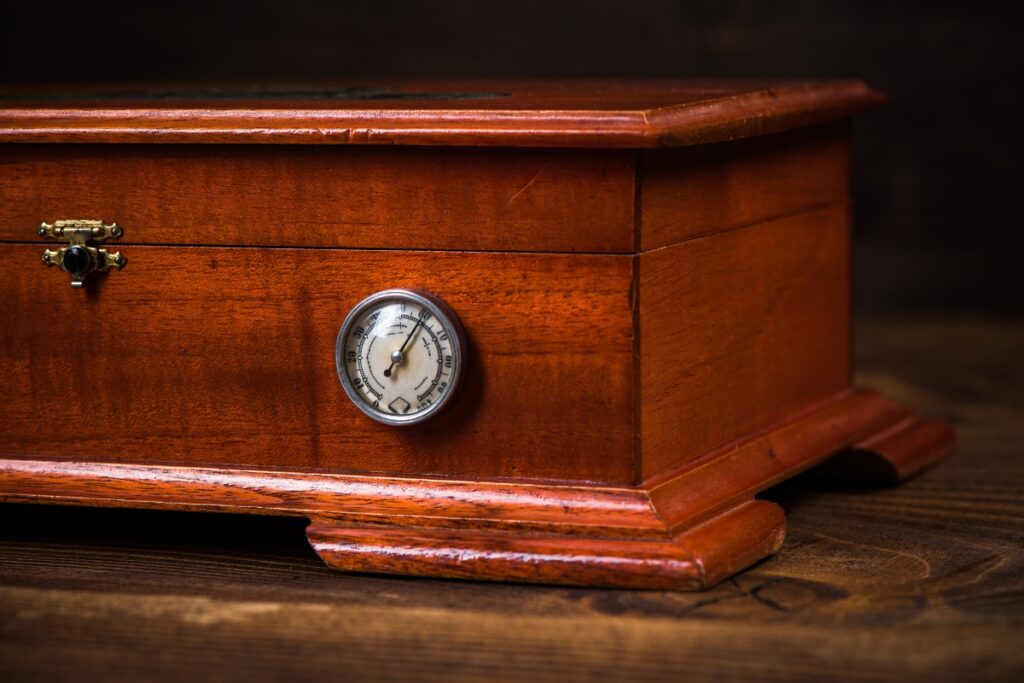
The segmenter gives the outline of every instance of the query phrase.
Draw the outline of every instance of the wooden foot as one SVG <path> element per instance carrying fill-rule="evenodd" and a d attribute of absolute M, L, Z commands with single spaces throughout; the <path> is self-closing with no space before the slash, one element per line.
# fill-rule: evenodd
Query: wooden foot
<path fill-rule="evenodd" d="M 884 485 L 894 486 L 915 476 L 936 463 L 953 450 L 956 438 L 954 430 L 949 424 L 938 420 L 926 420 L 912 415 L 855 444 L 825 461 L 816 472 L 817 479 L 844 488 Z"/>
<path fill-rule="evenodd" d="M 905 479 L 952 451 L 955 435 L 946 424 L 922 419 L 875 393 L 851 391 L 832 398 L 772 429 L 725 446 L 636 487 L 465 481 L 206 468 L 17 459 L 0 459 L 0 500 L 156 508 L 197 509 L 299 516 L 313 520 L 307 533 L 313 547 L 329 566 L 344 570 L 477 579 L 688 590 L 706 588 L 774 552 L 783 542 L 786 518 L 778 505 L 754 498 L 757 493 L 850 448 L 846 458 L 863 472 L 878 469 L 884 479 Z"/>
<path fill-rule="evenodd" d="M 701 569 L 700 589 L 710 587 L 775 552 L 783 545 L 786 532 L 786 517 L 784 511 L 775 503 L 764 500 L 751 500 L 676 534 L 675 542 L 687 549 Z"/>
<path fill-rule="evenodd" d="M 780 507 L 767 501 L 753 500 L 721 513 L 684 532 L 659 538 L 641 539 L 573 537 L 508 532 L 502 533 L 456 530 L 416 530 L 385 528 L 346 528 L 315 520 L 306 531 L 314 550 L 329 566 L 341 570 L 471 579 L 494 579 L 538 583 L 692 590 L 704 588 L 778 550 L 785 536 L 785 516 Z"/>
<path fill-rule="evenodd" d="M 950 424 L 937 420 L 926 420 L 911 416 L 886 430 L 855 444 L 849 452 L 855 456 L 876 456 L 887 468 L 881 476 L 882 480 L 892 483 L 898 483 L 916 475 L 933 465 L 951 452 L 955 446 L 955 433 Z"/>
<path fill-rule="evenodd" d="M 872 392 L 854 392 L 825 404 L 768 433 L 722 448 L 681 469 L 638 487 L 649 503 L 655 524 L 639 528 L 619 527 L 619 536 L 594 533 L 595 528 L 580 524 L 560 528 L 553 534 L 535 534 L 528 526 L 509 523 L 498 532 L 452 529 L 428 531 L 390 528 L 346 529 L 323 520 L 315 521 L 307 531 L 312 545 L 328 565 L 344 570 L 553 583 L 692 590 L 709 587 L 776 551 L 784 541 L 786 522 L 784 512 L 772 502 L 752 499 L 753 495 L 841 452 L 836 461 L 876 482 L 908 478 L 950 453 L 955 435 L 946 423 L 919 419 L 909 411 Z"/>

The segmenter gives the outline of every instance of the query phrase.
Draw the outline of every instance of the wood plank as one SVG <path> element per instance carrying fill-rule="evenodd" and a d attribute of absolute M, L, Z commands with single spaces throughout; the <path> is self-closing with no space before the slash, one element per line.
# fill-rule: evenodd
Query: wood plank
<path fill-rule="evenodd" d="M 746 140 L 672 150 L 647 151 L 641 154 L 638 175 L 640 203 L 640 250 L 647 251 L 697 237 L 798 213 L 807 210 L 846 201 L 849 189 L 849 122 Z"/>
<path fill-rule="evenodd" d="M 525 150 L 222 146 L 218 147 L 182 146 L 5 145 L 0 148 L 0 241 L 36 241 L 39 222 L 61 219 L 100 219 L 119 222 L 125 233 L 119 244 L 175 244 L 590 252 L 631 252 L 634 238 L 634 154 L 629 152 Z"/>
<path fill-rule="evenodd" d="M 849 386 L 849 285 L 848 208 L 843 204 L 649 251 L 639 256 L 639 362 L 641 478 L 646 479 L 691 461 L 714 448 L 764 428 L 792 413 Z"/>
<path fill-rule="evenodd" d="M 9 142 L 138 143 L 257 143 L 383 145 L 421 145 L 640 148 L 697 144 L 748 137 L 847 118 L 853 113 L 880 105 L 885 98 L 859 81 L 493 81 L 399 83 L 381 97 L 329 96 L 331 84 L 306 92 L 244 91 L 232 94 L 231 87 L 186 89 L 175 94 L 174 89 L 61 89 L 42 87 L 0 91 L 0 140 Z M 344 85 L 388 89 L 393 84 L 353 83 Z"/>
<path fill-rule="evenodd" d="M 332 471 L 540 478 L 625 483 L 633 481 L 631 280 L 634 273 L 630 256 L 223 248 L 125 247 L 129 264 L 82 291 L 69 288 L 67 274 L 43 268 L 36 245 L 5 245 L 0 289 L 6 293 L 5 324 L 0 326 L 0 361 L 5 369 L 0 397 L 0 450 L 28 456 L 107 462 L 244 465 Z M 469 339 L 468 375 L 451 407 L 425 424 L 399 430 L 373 422 L 353 407 L 335 376 L 334 339 L 345 315 L 363 296 L 388 287 L 424 288 L 445 300 L 461 319 Z"/>

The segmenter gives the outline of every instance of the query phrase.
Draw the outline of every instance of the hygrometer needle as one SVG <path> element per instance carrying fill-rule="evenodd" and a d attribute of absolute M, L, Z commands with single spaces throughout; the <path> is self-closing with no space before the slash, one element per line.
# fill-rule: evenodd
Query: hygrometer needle
<path fill-rule="evenodd" d="M 404 360 L 404 352 L 419 327 L 423 322 L 424 318 L 420 317 L 402 345 L 397 351 L 392 353 L 392 363 L 383 373 L 385 377 L 390 377 L 392 373 L 393 368 Z"/>

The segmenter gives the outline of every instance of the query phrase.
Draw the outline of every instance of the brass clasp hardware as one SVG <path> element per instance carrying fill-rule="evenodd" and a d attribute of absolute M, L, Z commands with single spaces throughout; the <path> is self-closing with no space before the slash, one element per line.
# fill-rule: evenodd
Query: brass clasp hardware
<path fill-rule="evenodd" d="M 106 249 L 93 246 L 89 242 L 102 243 L 109 239 L 119 239 L 123 234 L 123 229 L 115 223 L 105 224 L 100 220 L 58 220 L 51 224 L 43 222 L 37 231 L 41 238 L 68 241 L 68 246 L 53 250 L 46 249 L 42 255 L 42 262 L 48 266 L 58 266 L 71 276 L 71 287 L 83 288 L 86 275 L 92 272 L 102 272 L 113 268 L 122 269 L 127 262 L 127 258 L 119 252 L 110 252 Z"/>

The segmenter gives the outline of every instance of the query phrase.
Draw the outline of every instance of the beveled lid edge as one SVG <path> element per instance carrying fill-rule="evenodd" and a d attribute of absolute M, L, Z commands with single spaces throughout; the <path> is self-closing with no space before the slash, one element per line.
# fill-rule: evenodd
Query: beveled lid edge
<path fill-rule="evenodd" d="M 675 105 L 649 107 L 587 108 L 499 108 L 492 99 L 490 108 L 390 108 L 374 106 L 335 108 L 289 106 L 249 108 L 237 106 L 204 107 L 171 103 L 159 106 L 0 106 L 0 143 L 125 143 L 394 145 L 631 148 L 676 147 L 751 137 L 841 119 L 885 103 L 886 97 L 859 80 L 747 84 L 735 94 L 719 94 Z M 491 83 L 496 90 L 503 82 Z"/>

